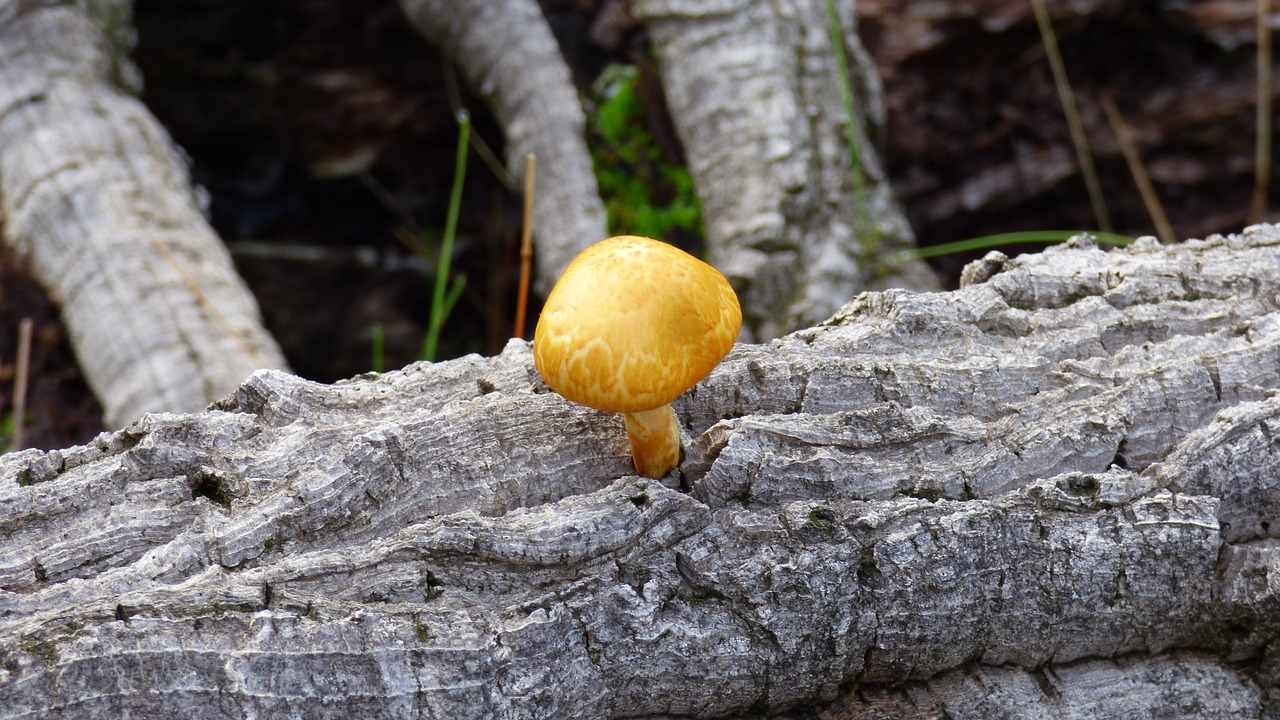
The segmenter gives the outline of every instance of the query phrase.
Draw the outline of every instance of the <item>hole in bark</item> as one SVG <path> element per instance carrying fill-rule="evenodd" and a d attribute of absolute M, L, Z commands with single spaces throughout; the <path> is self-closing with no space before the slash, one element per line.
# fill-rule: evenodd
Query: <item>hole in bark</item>
<path fill-rule="evenodd" d="M 424 599 L 428 601 L 432 600 L 440 596 L 443 592 L 443 582 L 436 577 L 431 571 L 427 571 L 421 583 L 424 588 Z"/>
<path fill-rule="evenodd" d="M 858 570 L 858 576 L 859 584 L 865 586 L 877 586 L 881 584 L 882 574 L 875 563 L 874 558 L 869 555 L 861 561 Z"/>
<path fill-rule="evenodd" d="M 128 622 L 129 618 L 128 612 L 123 605 L 118 603 L 115 609 L 114 616 L 117 621 Z"/>
<path fill-rule="evenodd" d="M 264 608 L 270 607 L 273 597 L 273 591 L 271 585 L 268 583 L 263 583 L 263 604 Z"/>
<path fill-rule="evenodd" d="M 1112 465 L 1121 469 L 1129 469 L 1129 462 L 1127 456 L 1127 440 L 1122 439 L 1119 443 L 1115 454 L 1111 463 Z"/>
<path fill-rule="evenodd" d="M 631 497 L 630 500 L 633 505 L 637 507 L 643 507 L 649 503 L 649 499 L 648 495 L 643 493 L 639 495 Z"/>
<path fill-rule="evenodd" d="M 810 524 L 820 530 L 830 530 L 837 524 L 838 520 L 837 516 L 828 508 L 822 507 L 812 508 L 809 514 Z"/>
<path fill-rule="evenodd" d="M 38 582 L 47 582 L 47 574 L 45 569 L 41 563 L 38 560 L 32 559 L 32 567 L 35 577 Z"/>
<path fill-rule="evenodd" d="M 230 508 L 230 496 L 227 492 L 224 482 L 219 473 L 207 469 L 203 469 L 191 475 L 188 479 L 193 497 L 204 497 L 225 508 Z"/>
<path fill-rule="evenodd" d="M 1254 628 L 1252 623 L 1242 620 L 1237 620 L 1228 623 L 1225 628 L 1225 632 L 1229 637 L 1237 639 L 1244 639 L 1249 637 L 1253 633 Z"/>
<path fill-rule="evenodd" d="M 481 378 L 476 381 L 481 394 L 484 395 L 494 392 L 497 388 L 495 384 L 485 378 Z"/>

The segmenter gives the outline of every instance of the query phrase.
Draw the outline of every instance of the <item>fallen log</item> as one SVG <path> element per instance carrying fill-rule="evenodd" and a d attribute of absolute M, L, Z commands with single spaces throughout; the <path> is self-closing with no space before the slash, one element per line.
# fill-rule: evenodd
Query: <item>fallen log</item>
<path fill-rule="evenodd" d="M 587 718 L 771 716 L 808 706 L 823 717 L 1257 717 L 1272 710 L 1277 677 L 1280 469 L 1280 228 L 1256 225 L 1240 234 L 1162 247 L 1150 239 L 1107 253 L 1085 238 L 1017 259 L 994 253 L 967 268 L 963 288 L 952 293 L 865 292 L 825 323 L 762 345 L 739 345 L 709 377 L 673 404 L 686 438 L 683 464 L 661 482 L 634 477 L 620 418 L 566 402 L 542 385 L 523 340 L 490 359 L 475 356 L 323 385 L 264 370 L 201 414 L 150 416 L 81 447 L 0 457 L 0 717 L 226 716 Z"/>

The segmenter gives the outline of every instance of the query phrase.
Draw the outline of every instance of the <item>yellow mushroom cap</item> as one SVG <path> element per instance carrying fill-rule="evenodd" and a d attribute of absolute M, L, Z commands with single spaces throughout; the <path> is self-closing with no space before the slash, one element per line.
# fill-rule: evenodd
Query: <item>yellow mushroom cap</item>
<path fill-rule="evenodd" d="M 708 374 L 733 346 L 742 322 L 738 298 L 724 276 L 710 265 L 666 243 L 637 236 L 619 236 L 591 245 L 573 260 L 550 292 L 536 328 L 533 349 L 536 367 L 549 387 L 572 401 L 608 412 L 636 412 L 663 407 Z"/>

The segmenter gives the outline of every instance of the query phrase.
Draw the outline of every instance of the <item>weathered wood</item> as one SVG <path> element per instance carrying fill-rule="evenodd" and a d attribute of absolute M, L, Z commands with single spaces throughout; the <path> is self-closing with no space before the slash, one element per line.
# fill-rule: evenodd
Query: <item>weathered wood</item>
<path fill-rule="evenodd" d="M 130 2 L 94 3 L 100 26 L 78 4 L 2 1 L 0 5 L 0 204 L 4 217 L 4 241 L 28 257 L 33 271 L 59 304 L 86 379 L 103 406 L 106 425 L 119 428 L 151 410 L 194 411 L 229 392 L 258 367 L 286 368 L 281 352 L 261 324 L 257 304 L 235 271 L 228 253 L 201 214 L 185 165 L 172 141 L 140 102 L 114 82 L 130 68 L 123 48 L 111 44 L 116 34 L 127 34 Z"/>
<path fill-rule="evenodd" d="M 1277 663 L 1280 459 L 1280 229 L 1262 225 L 1237 236 L 1103 252 L 1085 240 L 1015 260 L 994 253 L 968 269 L 966 287 L 948 294 L 864 293 L 826 323 L 764 345 L 739 345 L 721 366 L 674 405 L 687 436 L 685 462 L 663 483 L 632 476 L 620 419 L 568 403 L 543 387 L 521 340 L 495 358 L 472 357 L 324 386 L 264 370 L 206 413 L 151 416 L 83 447 L 0 458 L 0 714 L 5 717 L 220 716 L 573 718 L 727 716 L 775 713 L 826 701 L 821 717 L 1260 717 L 1274 711 Z"/>
<path fill-rule="evenodd" d="M 586 120 L 568 69 L 536 0 L 399 0 L 403 10 L 422 34 L 443 48 L 458 65 L 473 88 L 488 100 L 506 135 L 508 171 L 523 183 L 527 153 L 538 155 L 533 229 L 537 240 L 537 290 L 545 295 L 571 260 L 584 248 L 607 237 L 606 220 L 584 134 Z"/>
<path fill-rule="evenodd" d="M 856 34 L 851 3 L 837 3 L 859 120 L 859 170 L 866 184 L 860 196 L 855 186 L 844 128 L 846 117 L 824 0 L 717 1 L 633 0 L 632 7 L 653 38 L 668 106 L 685 149 L 706 220 L 708 259 L 733 282 L 742 300 L 747 337 L 766 340 L 825 319 L 847 298 L 866 288 L 907 287 L 924 290 L 938 287 L 932 273 L 919 260 L 884 266 L 872 260 L 914 246 L 914 236 L 894 198 L 864 127 L 868 121 L 883 123 L 883 99 L 876 73 Z"/>

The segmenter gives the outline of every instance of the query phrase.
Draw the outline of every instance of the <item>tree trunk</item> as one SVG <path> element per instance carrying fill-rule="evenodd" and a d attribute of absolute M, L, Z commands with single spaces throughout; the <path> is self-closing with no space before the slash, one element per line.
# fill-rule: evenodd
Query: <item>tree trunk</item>
<path fill-rule="evenodd" d="M 855 93 L 858 122 L 858 170 L 866 187 L 858 190 L 845 137 L 846 114 L 824 0 L 794 0 L 694 2 L 687 0 L 634 0 L 631 7 L 653 35 L 668 105 L 685 148 L 706 219 L 710 262 L 726 273 L 743 299 L 744 325 L 750 337 L 768 339 L 827 318 L 848 297 L 868 287 L 937 288 L 932 272 L 917 260 L 886 265 L 882 260 L 915 245 L 909 226 L 894 199 L 864 128 L 868 120 L 883 122 L 882 94 L 873 68 L 854 31 L 851 3 L 841 3 L 840 28 L 852 69 L 847 80 Z"/>
<path fill-rule="evenodd" d="M 537 241 L 537 290 L 545 296 L 568 263 L 582 250 L 607 236 L 605 216 L 585 138 L 585 118 L 570 73 L 536 0 L 400 0 L 406 14 L 423 35 L 438 45 L 458 64 L 475 90 L 489 101 L 507 136 L 507 165 L 511 174 L 523 183 L 527 153 L 538 156 L 534 200 L 534 224 Z"/>
<path fill-rule="evenodd" d="M 967 268 L 965 288 L 949 294 L 867 293 L 825 323 L 766 345 L 740 345 L 711 375 L 673 405 L 687 437 L 684 463 L 662 483 L 632 476 L 621 419 L 567 403 L 539 382 L 526 342 L 512 341 L 498 358 L 469 357 L 325 386 L 264 370 L 206 413 L 152 416 L 83 447 L 0 457 L 0 713 L 6 717 L 223 716 L 560 718 L 744 716 L 827 702 L 821 717 L 1258 717 L 1274 711 L 1277 665 L 1280 473 L 1280 229 L 1261 225 L 1236 236 L 1104 253 L 1085 240 L 1012 261 L 996 252 Z"/>
<path fill-rule="evenodd" d="M 98 3 L 100 28 L 76 4 L 15 2 L 0 2 L 0 200 L 3 204 L 5 241 L 29 258 L 33 270 L 61 308 L 85 377 L 103 405 L 106 425 L 119 428 L 151 410 L 194 411 L 229 393 L 255 369 L 286 367 L 278 347 L 262 327 L 256 303 L 235 272 L 225 248 L 203 218 L 182 160 L 167 135 L 137 99 L 120 91 L 111 74 L 129 74 L 122 50 L 110 44 L 107 35 L 128 26 L 128 2 Z"/>

